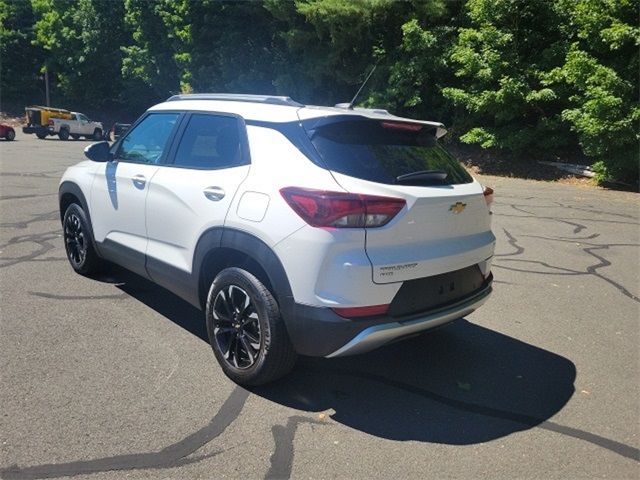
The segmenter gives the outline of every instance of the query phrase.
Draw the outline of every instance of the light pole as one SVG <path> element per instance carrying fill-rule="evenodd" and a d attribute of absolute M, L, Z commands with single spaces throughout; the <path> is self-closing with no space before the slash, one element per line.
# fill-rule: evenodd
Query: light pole
<path fill-rule="evenodd" d="M 49 80 L 48 69 L 45 65 L 44 72 L 45 89 L 46 101 L 46 106 L 50 108 L 50 101 L 49 84 Z"/>

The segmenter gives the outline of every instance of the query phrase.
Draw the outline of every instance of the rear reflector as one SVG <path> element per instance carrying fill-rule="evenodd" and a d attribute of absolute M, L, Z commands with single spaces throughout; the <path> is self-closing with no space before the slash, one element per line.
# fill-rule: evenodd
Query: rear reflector
<path fill-rule="evenodd" d="M 402 210 L 406 203 L 404 199 L 368 195 L 297 188 L 298 187 L 287 187 L 280 190 L 281 194 L 290 207 L 306 222 L 310 225 L 316 227 L 351 228 L 369 228 L 380 227 L 386 224 Z"/>
<path fill-rule="evenodd" d="M 489 206 L 493 203 L 494 197 L 494 190 L 490 187 L 484 187 L 484 189 L 483 194 L 487 205 Z"/>
<path fill-rule="evenodd" d="M 389 308 L 388 303 L 383 305 L 378 305 L 361 307 L 343 308 L 334 308 L 332 309 L 335 313 L 344 318 L 354 318 L 370 316 L 381 315 L 386 314 Z"/>

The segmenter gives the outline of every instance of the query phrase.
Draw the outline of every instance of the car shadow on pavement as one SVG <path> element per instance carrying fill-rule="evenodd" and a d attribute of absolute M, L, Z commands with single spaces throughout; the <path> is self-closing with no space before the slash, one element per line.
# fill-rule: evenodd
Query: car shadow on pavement
<path fill-rule="evenodd" d="M 281 404 L 304 411 L 327 412 L 333 420 L 360 431 L 386 439 L 431 442 L 457 445 L 484 442 L 534 427 L 556 414 L 573 395 L 576 370 L 572 362 L 560 356 L 464 320 L 460 320 L 431 332 L 384 347 L 364 355 L 334 359 L 303 358 L 290 376 L 272 385 L 252 390 L 257 394 Z"/>
<path fill-rule="evenodd" d="M 313 412 L 320 419 L 327 416 L 344 425 L 381 438 L 461 445 L 490 441 L 541 424 L 561 410 L 574 393 L 575 365 L 566 358 L 462 319 L 422 335 L 389 345 L 363 355 L 333 359 L 302 357 L 290 375 L 270 385 L 251 389 L 252 393 L 279 404 L 306 412 Z M 133 274 L 118 270 L 114 276 L 117 287 L 148 306 L 169 320 L 206 342 L 207 334 L 202 312 L 160 287 Z"/>

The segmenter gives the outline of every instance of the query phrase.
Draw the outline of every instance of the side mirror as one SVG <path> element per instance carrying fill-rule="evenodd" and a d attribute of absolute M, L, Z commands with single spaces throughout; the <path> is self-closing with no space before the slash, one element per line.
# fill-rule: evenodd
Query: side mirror
<path fill-rule="evenodd" d="M 105 162 L 110 161 L 112 157 L 110 151 L 110 144 L 106 141 L 99 141 L 101 142 L 94 143 L 88 146 L 84 149 L 85 156 L 89 159 L 93 161 L 100 162 Z"/>

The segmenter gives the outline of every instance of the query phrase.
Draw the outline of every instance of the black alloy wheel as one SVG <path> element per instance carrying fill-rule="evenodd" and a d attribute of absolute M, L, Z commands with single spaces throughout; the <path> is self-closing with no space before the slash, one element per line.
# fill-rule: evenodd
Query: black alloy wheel
<path fill-rule="evenodd" d="M 65 246 L 68 257 L 74 268 L 82 266 L 87 256 L 87 239 L 83 231 L 81 221 L 78 215 L 74 212 L 65 218 L 64 231 Z"/>
<path fill-rule="evenodd" d="M 265 384 L 285 375 L 293 368 L 296 360 L 296 353 L 290 340 L 276 300 L 269 288 L 253 274 L 241 268 L 229 267 L 218 273 L 212 283 L 207 298 L 206 309 L 206 323 L 209 340 L 213 351 L 224 373 L 234 381 L 241 385 L 253 386 Z"/>
<path fill-rule="evenodd" d="M 93 239 L 90 224 L 84 211 L 78 204 L 72 203 L 66 210 L 63 219 L 63 236 L 67 257 L 73 269 L 78 273 L 84 275 L 88 275 L 96 273 L 101 269 L 102 263 L 93 246 Z"/>
<path fill-rule="evenodd" d="M 229 285 L 218 292 L 213 303 L 213 333 L 218 346 L 226 361 L 232 366 L 239 369 L 246 369 L 254 365 L 260 353 L 261 341 L 261 332 L 258 314 L 248 293 L 237 285 Z"/>
<path fill-rule="evenodd" d="M 11 141 L 13 141 L 15 138 L 15 131 L 13 130 L 9 130 L 6 134 L 6 140 Z"/>

